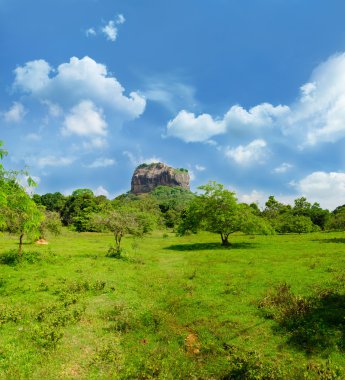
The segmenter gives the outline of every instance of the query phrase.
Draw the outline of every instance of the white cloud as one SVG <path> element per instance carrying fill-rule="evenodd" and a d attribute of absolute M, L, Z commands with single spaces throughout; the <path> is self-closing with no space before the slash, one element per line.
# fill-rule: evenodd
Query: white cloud
<path fill-rule="evenodd" d="M 152 157 L 145 158 L 141 155 L 136 155 L 129 151 L 125 151 L 124 150 L 123 155 L 127 157 L 133 166 L 137 166 L 143 163 L 150 164 L 150 163 L 154 163 L 163 162 L 161 159 L 155 156 L 150 156 Z"/>
<path fill-rule="evenodd" d="M 49 76 L 52 70 L 50 66 L 46 61 L 42 60 L 35 60 L 33 61 L 27 62 L 23 67 L 18 67 L 14 70 L 15 78 L 14 87 L 30 93 L 34 93 L 38 92 L 46 87 L 50 81 Z"/>
<path fill-rule="evenodd" d="M 116 41 L 118 34 L 118 28 L 117 26 L 124 24 L 126 20 L 123 14 L 118 14 L 113 20 L 109 20 L 103 27 L 97 28 L 97 32 L 95 27 L 88 28 L 85 32 L 86 37 L 92 37 L 96 36 L 99 32 L 103 34 L 109 41 L 114 42 Z"/>
<path fill-rule="evenodd" d="M 96 188 L 93 192 L 95 196 L 98 196 L 103 195 L 107 197 L 108 199 L 110 195 L 109 192 L 102 186 L 100 186 Z"/>
<path fill-rule="evenodd" d="M 96 168 L 107 167 L 112 166 L 116 164 L 116 162 L 114 159 L 104 158 L 99 158 L 95 160 L 95 161 L 88 165 L 86 165 L 86 167 L 91 168 Z"/>
<path fill-rule="evenodd" d="M 49 115 L 56 118 L 63 114 L 63 110 L 62 109 L 59 105 L 52 102 L 48 100 L 43 100 L 42 103 L 43 104 L 47 106 L 49 113 Z"/>
<path fill-rule="evenodd" d="M 176 114 L 180 109 L 185 107 L 194 108 L 197 104 L 195 97 L 195 88 L 190 85 L 185 84 L 181 82 L 180 78 L 170 75 L 160 75 L 156 76 L 147 76 L 143 79 L 145 83 L 145 88 L 142 93 L 147 100 L 158 103 L 167 109 L 170 113 Z"/>
<path fill-rule="evenodd" d="M 125 23 L 126 20 L 124 16 L 122 15 L 124 14 L 118 14 L 115 21 L 117 25 L 118 24 L 119 25 Z"/>
<path fill-rule="evenodd" d="M 241 165 L 245 165 L 263 163 L 267 156 L 267 151 L 266 147 L 267 145 L 265 141 L 261 139 L 257 139 L 245 146 L 241 145 L 235 148 L 229 148 L 231 147 L 226 148 L 225 153 L 226 157 L 232 159 L 237 163 Z"/>
<path fill-rule="evenodd" d="M 206 171 L 206 167 L 205 167 L 201 165 L 196 164 L 195 167 L 196 170 L 200 172 L 204 171 L 205 169 Z"/>
<path fill-rule="evenodd" d="M 50 166 L 51 167 L 57 167 L 68 166 L 74 162 L 76 158 L 70 157 L 62 157 L 51 155 L 47 155 L 49 156 L 37 157 L 29 159 L 30 163 L 36 164 L 38 167 L 42 168 Z"/>
<path fill-rule="evenodd" d="M 22 67 L 18 67 L 15 71 L 16 76 L 14 84 L 15 88 L 28 92 L 41 101 L 47 101 L 64 109 L 72 107 L 86 99 L 91 101 L 97 106 L 107 110 L 111 115 L 117 119 L 120 124 L 125 121 L 134 119 L 140 116 L 144 111 L 146 104 L 145 100 L 138 92 L 131 92 L 128 97 L 124 95 L 124 89 L 114 76 L 108 76 L 108 71 L 106 66 L 95 61 L 87 56 L 81 59 L 76 57 L 72 57 L 69 62 L 59 65 L 55 72 L 55 76 L 49 77 L 49 74 L 52 70 L 48 63 L 42 60 L 29 62 Z"/>
<path fill-rule="evenodd" d="M 176 117 L 168 122 L 167 129 L 167 135 L 177 137 L 186 142 L 201 142 L 209 140 L 212 137 L 226 132 L 236 128 L 244 130 L 244 128 L 251 129 L 271 126 L 275 124 L 277 119 L 288 114 L 290 110 L 289 107 L 280 105 L 276 106 L 266 103 L 264 103 L 249 109 L 249 111 L 238 105 L 232 106 L 222 119 L 214 119 L 210 114 L 202 114 L 196 117 L 194 113 L 188 112 L 184 110 L 180 111 Z"/>
<path fill-rule="evenodd" d="M 91 136 L 93 137 L 90 137 L 89 141 L 85 141 L 82 143 L 82 147 L 85 149 L 90 150 L 97 149 L 101 149 L 107 146 L 108 144 L 106 139 L 101 137 L 97 137 Z M 78 147 L 77 151 L 79 149 L 79 145 Z"/>
<path fill-rule="evenodd" d="M 251 108 L 247 111 L 242 107 L 238 105 L 232 106 L 229 111 L 225 115 L 224 120 L 228 127 L 229 128 L 248 126 L 253 127 L 263 127 L 272 126 L 275 122 L 279 118 L 287 115 L 290 110 L 288 106 L 278 105 L 279 106 L 274 106 L 268 103 L 263 103 Z"/>
<path fill-rule="evenodd" d="M 169 121 L 167 127 L 167 135 L 177 137 L 186 142 L 200 142 L 208 140 L 213 136 L 220 134 L 225 133 L 226 129 L 226 125 L 221 121 L 215 121 L 210 114 L 202 114 L 196 117 L 194 113 L 192 113 L 182 110 L 178 114 L 174 119 Z"/>
<path fill-rule="evenodd" d="M 268 198 L 267 195 L 261 192 L 254 189 L 248 194 L 243 194 L 239 193 L 238 196 L 238 200 L 241 202 L 249 204 L 253 203 L 257 203 L 258 205 L 262 207 L 264 205 Z"/>
<path fill-rule="evenodd" d="M 5 121 L 9 123 L 18 123 L 22 121 L 26 113 L 24 106 L 20 103 L 18 102 L 14 102 L 10 109 L 2 114 Z"/>
<path fill-rule="evenodd" d="M 207 113 L 197 116 L 185 110 L 179 112 L 175 118 L 169 121 L 167 128 L 167 135 L 177 137 L 186 142 L 199 142 L 207 140 L 214 136 L 228 132 L 240 131 L 246 134 L 258 132 L 260 128 L 266 128 L 260 132 L 268 137 L 267 127 L 275 127 L 275 133 L 292 136 L 297 146 L 314 145 L 324 142 L 335 142 L 345 138 L 345 52 L 331 57 L 325 62 L 319 65 L 313 72 L 309 81 L 300 87 L 300 94 L 296 101 L 289 106 L 285 105 L 274 106 L 268 103 L 262 103 L 247 110 L 239 105 L 232 106 L 222 118 L 217 119 Z M 159 97 L 159 92 L 155 95 Z"/>
<path fill-rule="evenodd" d="M 290 169 L 294 167 L 293 166 L 292 164 L 286 163 L 285 162 L 283 163 L 277 167 L 273 169 L 273 172 L 279 174 L 285 173 L 290 170 Z"/>
<path fill-rule="evenodd" d="M 292 112 L 286 123 L 284 130 L 286 134 L 291 134 L 299 136 L 302 142 L 301 145 L 314 145 L 323 142 L 335 142 L 345 137 L 345 52 L 331 57 L 325 62 L 318 66 L 313 72 L 309 82 L 301 86 L 301 94 L 299 99 L 292 107 Z"/>
<path fill-rule="evenodd" d="M 96 36 L 96 34 L 97 34 L 95 29 L 91 27 L 92 28 L 88 28 L 85 32 L 85 35 L 88 37 L 92 36 Z"/>
<path fill-rule="evenodd" d="M 102 110 L 97 108 L 92 102 L 88 100 L 84 100 L 77 105 L 71 109 L 70 113 L 65 117 L 62 133 L 66 135 L 72 134 L 76 134 L 82 136 L 91 136 L 98 135 L 105 136 L 107 133 L 107 124 L 104 118 Z"/>
<path fill-rule="evenodd" d="M 117 27 L 115 25 L 115 21 L 111 20 L 110 20 L 107 25 L 104 26 L 101 30 L 105 35 L 107 39 L 113 42 L 116 40 L 118 31 Z"/>
<path fill-rule="evenodd" d="M 318 172 L 314 172 L 297 182 L 295 186 L 300 193 L 307 198 L 309 202 L 316 202 L 320 203 L 321 207 L 327 208 L 331 210 L 335 209 L 338 206 L 344 204 L 345 184 L 345 173 L 341 172 L 324 172 L 320 171 Z"/>

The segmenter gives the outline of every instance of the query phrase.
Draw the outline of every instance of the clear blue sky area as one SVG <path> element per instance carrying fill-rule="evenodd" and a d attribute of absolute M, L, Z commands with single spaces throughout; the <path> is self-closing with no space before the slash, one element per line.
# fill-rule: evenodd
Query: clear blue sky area
<path fill-rule="evenodd" d="M 236 192 L 239 199 L 248 202 L 258 201 L 262 206 L 269 195 L 274 195 L 285 203 L 303 195 L 329 209 L 345 203 L 345 22 L 345 2 L 340 0 L 32 0 L 0 0 L 0 139 L 4 141 L 9 154 L 5 161 L 6 168 L 27 167 L 39 183 L 38 193 L 59 191 L 68 194 L 74 189 L 88 187 L 98 194 L 104 194 L 111 198 L 130 189 L 131 176 L 135 166 L 143 162 L 162 161 L 176 167 L 185 167 L 190 171 L 192 191 L 209 180 L 216 180 Z"/>

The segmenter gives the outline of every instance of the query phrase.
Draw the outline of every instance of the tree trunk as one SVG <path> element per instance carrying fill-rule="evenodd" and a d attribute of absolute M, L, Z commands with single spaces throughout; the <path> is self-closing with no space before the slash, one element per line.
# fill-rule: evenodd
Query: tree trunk
<path fill-rule="evenodd" d="M 23 240 L 24 234 L 21 234 L 20 236 L 19 243 L 18 256 L 21 257 L 22 255 L 22 250 Z"/>
<path fill-rule="evenodd" d="M 230 246 L 230 244 L 228 240 L 228 236 L 226 233 L 225 235 L 221 233 L 222 246 L 226 246 L 226 247 Z"/>

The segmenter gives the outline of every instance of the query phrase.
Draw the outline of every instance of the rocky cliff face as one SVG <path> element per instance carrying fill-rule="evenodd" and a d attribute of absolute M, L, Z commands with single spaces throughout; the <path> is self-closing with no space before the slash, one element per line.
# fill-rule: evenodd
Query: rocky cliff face
<path fill-rule="evenodd" d="M 131 192 L 135 194 L 146 193 L 151 191 L 158 186 L 169 186 L 174 187 L 179 186 L 185 189 L 189 190 L 189 186 L 190 178 L 187 169 L 175 169 L 163 163 L 154 163 L 152 164 L 144 164 L 140 165 L 136 168 L 132 177 L 131 186 Z"/>

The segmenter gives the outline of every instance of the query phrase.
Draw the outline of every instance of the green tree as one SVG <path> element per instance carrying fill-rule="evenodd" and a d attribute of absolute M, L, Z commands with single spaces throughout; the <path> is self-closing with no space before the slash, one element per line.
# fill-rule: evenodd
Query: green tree
<path fill-rule="evenodd" d="M 121 244 L 122 240 L 126 235 L 130 235 L 140 237 L 149 232 L 154 226 L 154 222 L 150 213 L 140 211 L 136 211 L 127 206 L 117 207 L 108 208 L 101 213 L 93 214 L 92 223 L 97 229 L 97 227 L 104 231 L 109 231 L 113 233 L 115 241 L 115 246 L 117 253 L 121 253 Z"/>
<path fill-rule="evenodd" d="M 22 248 L 24 236 L 31 238 L 37 237 L 39 233 L 39 228 L 40 224 L 44 218 L 44 216 L 35 203 L 30 197 L 25 190 L 24 187 L 19 184 L 18 179 L 18 175 L 27 175 L 27 173 L 23 171 L 6 171 L 1 163 L 0 166 L 0 224 L 2 229 L 19 236 L 18 256 L 22 256 Z M 0 158 L 2 158 L 8 153 L 2 147 L 3 143 L 0 141 Z M 27 177 L 28 185 L 31 186 L 35 185 L 34 181 L 29 177 Z"/>
<path fill-rule="evenodd" d="M 191 192 L 181 187 L 158 186 L 150 193 L 150 197 L 152 197 L 157 203 L 159 207 L 163 217 L 166 227 L 172 228 L 176 226 L 180 222 L 181 214 L 188 206 L 191 201 L 195 195 Z"/>
<path fill-rule="evenodd" d="M 19 236 L 19 240 L 18 255 L 21 256 L 24 236 L 26 236 L 30 239 L 36 239 L 39 235 L 39 230 L 41 222 L 44 220 L 44 216 L 35 203 L 26 192 L 24 188 L 17 183 L 15 179 L 11 178 L 7 182 L 3 189 L 5 191 L 6 199 L 6 203 L 2 205 L 1 212 L 5 225 L 5 230 L 11 233 Z"/>
<path fill-rule="evenodd" d="M 89 231 L 93 231 L 91 220 L 93 214 L 100 211 L 102 209 L 103 205 L 109 202 L 104 196 L 95 197 L 92 191 L 88 189 L 78 189 L 73 192 L 71 196 L 67 197 L 67 199 L 61 214 L 62 221 L 65 226 L 72 226 L 77 232 Z"/>
<path fill-rule="evenodd" d="M 66 202 L 66 197 L 62 194 L 60 192 L 57 192 L 53 193 L 47 193 L 43 195 L 34 194 L 32 198 L 35 202 L 35 203 L 39 205 L 46 206 L 45 207 L 47 211 L 58 212 L 61 214 L 62 211 Z"/>
<path fill-rule="evenodd" d="M 224 186 L 215 182 L 211 182 L 198 188 L 204 193 L 196 196 L 191 202 L 179 227 L 179 233 L 182 234 L 189 230 L 194 233 L 201 229 L 219 234 L 223 245 L 228 247 L 229 243 L 229 235 L 235 232 L 240 231 L 247 233 L 272 233 L 272 228 L 261 218 L 255 215 L 252 208 L 245 204 L 238 204 L 234 192 L 224 189 Z"/>
<path fill-rule="evenodd" d="M 286 233 L 297 233 L 299 234 L 304 233 L 308 233 L 313 232 L 319 230 L 318 226 L 314 225 L 309 216 L 299 215 L 295 215 L 292 213 L 286 213 L 281 216 L 280 220 L 279 231 L 277 232 Z"/>
<path fill-rule="evenodd" d="M 39 227 L 39 238 L 41 239 L 45 239 L 47 238 L 47 234 L 50 233 L 56 236 L 61 234 L 62 229 L 62 225 L 61 220 L 59 213 L 53 211 L 45 210 L 41 210 L 44 214 L 44 218 L 41 222 L 40 226 Z"/>

